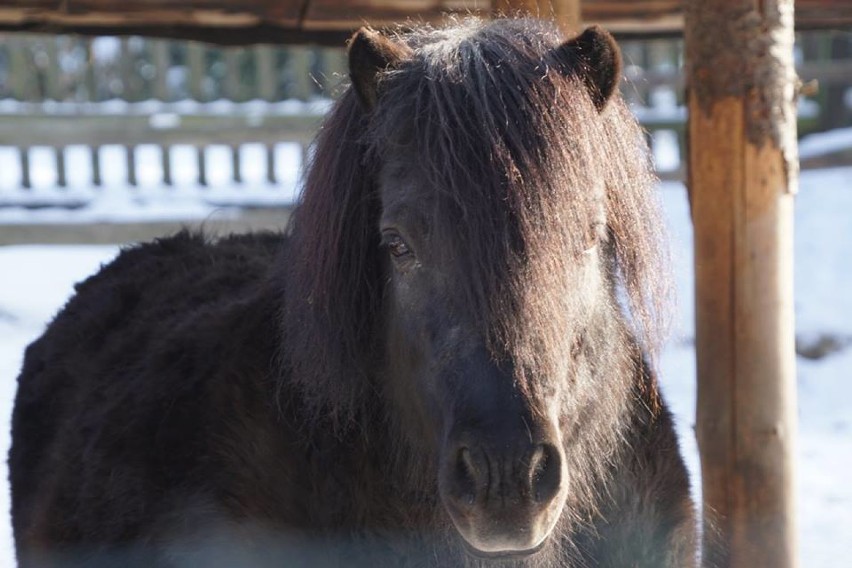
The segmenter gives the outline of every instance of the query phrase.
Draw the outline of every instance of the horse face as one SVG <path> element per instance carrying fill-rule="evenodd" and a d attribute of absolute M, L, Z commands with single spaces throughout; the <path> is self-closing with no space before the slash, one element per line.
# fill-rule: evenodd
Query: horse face
<path fill-rule="evenodd" d="M 465 86 L 459 74 L 440 89 L 414 82 L 416 97 L 445 97 L 458 102 L 438 120 L 428 110 L 402 114 L 372 142 L 380 165 L 378 183 L 382 208 L 379 228 L 386 259 L 387 382 L 406 420 L 419 420 L 418 431 L 436 454 L 439 493 L 446 511 L 472 553 L 483 558 L 526 555 L 542 547 L 562 514 L 568 492 L 568 473 L 563 432 L 570 432 L 576 420 L 565 420 L 567 408 L 582 408 L 581 371 L 573 360 L 574 347 L 596 306 L 606 302 L 603 264 L 596 245 L 585 255 L 576 245 L 590 235 L 596 244 L 603 214 L 601 182 L 554 173 L 529 144 L 560 138 L 503 132 L 498 125 L 525 123 L 521 103 L 482 120 L 485 109 L 502 107 L 504 98 L 489 98 L 475 81 Z M 397 108 L 406 108 L 413 91 L 397 87 L 408 83 L 393 78 L 429 73 L 432 68 L 407 46 L 362 29 L 350 43 L 350 77 L 366 112 L 382 116 L 392 91 Z M 619 73 L 617 48 L 608 34 L 594 27 L 542 56 L 533 66 L 537 71 L 551 64 L 568 75 L 582 76 L 595 111 L 601 111 L 614 91 Z M 417 158 L 441 136 L 421 138 L 437 124 L 457 137 L 445 145 L 455 149 L 426 169 Z M 509 72 L 499 80 L 501 64 L 475 76 L 497 80 L 510 100 L 518 86 Z M 468 231 L 446 225 L 463 223 L 467 215 L 446 216 L 446 212 L 472 211 L 479 222 Z M 552 162 L 557 163 L 574 152 L 563 144 Z M 589 190 L 581 195 L 562 191 L 573 185 Z M 528 176 L 521 185 L 514 180 L 525 166 Z M 467 108 L 470 101 L 482 96 L 487 104 Z M 489 139 L 474 143 L 487 127 Z M 574 219 L 572 234 L 564 220 Z"/>
<path fill-rule="evenodd" d="M 381 178 L 383 212 L 379 227 L 387 259 L 386 319 L 388 323 L 389 383 L 397 389 L 397 400 L 407 416 L 418 421 L 420 431 L 437 456 L 439 493 L 444 506 L 471 553 L 484 558 L 530 554 L 542 546 L 561 515 L 567 492 L 564 451 L 559 422 L 561 403 L 567 394 L 555 391 L 569 387 L 568 381 L 552 381 L 539 397 L 520 386 L 512 359 L 496 361 L 487 346 L 486 334 L 465 304 L 466 273 L 456 265 L 453 250 L 466 244 L 462 242 L 445 245 L 425 214 L 431 205 L 420 197 L 428 192 L 418 185 L 418 175 L 388 167 Z"/>

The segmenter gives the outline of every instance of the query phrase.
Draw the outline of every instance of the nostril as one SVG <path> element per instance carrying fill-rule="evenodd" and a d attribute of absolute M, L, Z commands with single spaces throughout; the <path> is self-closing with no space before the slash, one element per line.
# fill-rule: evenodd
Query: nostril
<path fill-rule="evenodd" d="M 530 475 L 533 498 L 540 503 L 544 503 L 553 499 L 559 490 L 561 479 L 561 457 L 557 448 L 549 444 L 541 444 L 536 447 L 530 458 Z"/>
<path fill-rule="evenodd" d="M 458 490 L 458 494 L 461 500 L 468 505 L 474 505 L 476 497 L 476 481 L 477 471 L 469 448 L 465 447 L 458 450 L 455 468 L 455 474 Z"/>

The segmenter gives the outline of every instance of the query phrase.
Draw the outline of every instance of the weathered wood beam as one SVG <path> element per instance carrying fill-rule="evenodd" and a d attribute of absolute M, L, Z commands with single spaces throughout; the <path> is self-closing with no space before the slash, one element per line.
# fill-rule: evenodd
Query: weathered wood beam
<path fill-rule="evenodd" d="M 264 24 L 246 27 L 206 27 L 179 25 L 129 25 L 125 26 L 65 25 L 32 23 L 25 25 L 9 25 L 0 21 L 0 32 L 24 32 L 46 34 L 76 34 L 86 36 L 143 36 L 157 38 L 197 41 L 224 46 L 243 46 L 263 44 L 292 45 L 300 45 L 309 44 L 338 47 L 343 46 L 352 34 L 352 30 L 307 30 L 287 28 Z"/>
<path fill-rule="evenodd" d="M 796 78 L 793 63 L 793 0 L 687 0 L 685 36 L 689 114 L 689 186 L 695 238 L 696 336 L 698 380 L 697 437 L 701 454 L 704 508 L 717 530 L 707 530 L 709 565 L 734 568 L 769 567 L 792 568 L 798 564 L 794 492 L 795 482 L 796 398 L 793 310 L 793 204 L 797 181 L 796 114 Z"/>
<path fill-rule="evenodd" d="M 534 6 L 536 10 L 549 13 L 551 4 L 557 17 L 567 22 L 579 21 L 602 24 L 621 36 L 667 35 L 680 33 L 683 26 L 682 0 L 121 0 L 0 0 L 0 31 L 24 31 L 54 33 L 80 33 L 90 35 L 143 35 L 199 40 L 222 44 L 301 43 L 339 44 L 353 30 L 367 23 L 377 26 L 414 21 L 438 22 L 447 13 L 486 15 L 505 5 Z M 852 27 L 852 3 L 847 0 L 798 0 L 796 26 L 800 29 Z M 577 17 L 573 4 L 581 5 L 581 17 Z M 564 12 L 564 6 L 569 6 L 570 13 Z"/>
<path fill-rule="evenodd" d="M 0 5 L 0 18 L 9 23 L 37 20 L 48 22 L 92 26 L 147 24 L 153 23 L 220 27 L 238 27 L 255 25 L 264 22 L 280 25 L 296 25 L 301 18 L 306 0 L 90 0 L 1 0 Z"/>

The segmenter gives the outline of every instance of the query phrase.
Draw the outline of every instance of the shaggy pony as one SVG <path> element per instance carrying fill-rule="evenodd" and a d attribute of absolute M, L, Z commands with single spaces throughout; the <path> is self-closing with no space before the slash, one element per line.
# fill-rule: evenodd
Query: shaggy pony
<path fill-rule="evenodd" d="M 694 510 L 670 415 L 660 395 L 652 367 L 664 329 L 668 287 L 660 220 L 644 136 L 616 93 L 621 61 L 611 37 L 595 27 L 566 42 L 548 25 L 528 20 L 462 21 L 442 29 L 418 29 L 390 37 L 363 29 L 350 44 L 351 87 L 334 106 L 318 136 L 303 195 L 288 234 L 258 234 L 211 240 L 190 232 L 128 249 L 84 284 L 26 354 L 14 412 L 10 472 L 15 540 L 20 566 L 134 566 L 463 565 L 688 567 L 697 562 Z"/>

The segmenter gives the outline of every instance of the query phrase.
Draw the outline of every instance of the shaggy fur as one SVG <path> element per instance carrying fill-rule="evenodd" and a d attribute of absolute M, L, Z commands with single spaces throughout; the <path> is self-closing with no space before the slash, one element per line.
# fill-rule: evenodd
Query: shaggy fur
<path fill-rule="evenodd" d="M 697 554 L 693 506 L 670 415 L 660 396 L 652 368 L 664 325 L 667 285 L 659 219 L 644 137 L 616 94 L 611 100 L 590 88 L 581 54 L 565 52 L 555 31 L 535 22 L 506 20 L 486 24 L 473 20 L 438 30 L 419 30 L 397 37 L 406 60 L 381 74 L 371 112 L 348 90 L 336 104 L 319 135 L 302 202 L 295 213 L 290 235 L 255 235 L 211 241 L 187 233 L 127 250 L 83 285 L 46 331 L 27 351 L 15 408 L 10 466 L 16 546 L 21 566 L 216 566 L 383 565 L 444 566 L 488 564 L 467 554 L 437 495 L 437 451 L 406 405 L 417 404 L 416 390 L 403 384 L 401 370 L 413 364 L 399 335 L 392 295 L 395 280 L 378 229 L 388 193 L 413 176 L 432 255 L 448 267 L 445 277 L 460 284 L 455 309 L 481 329 L 492 361 L 511 365 L 518 390 L 531 400 L 557 399 L 570 491 L 558 526 L 539 552 L 504 566 L 693 566 Z"/>

